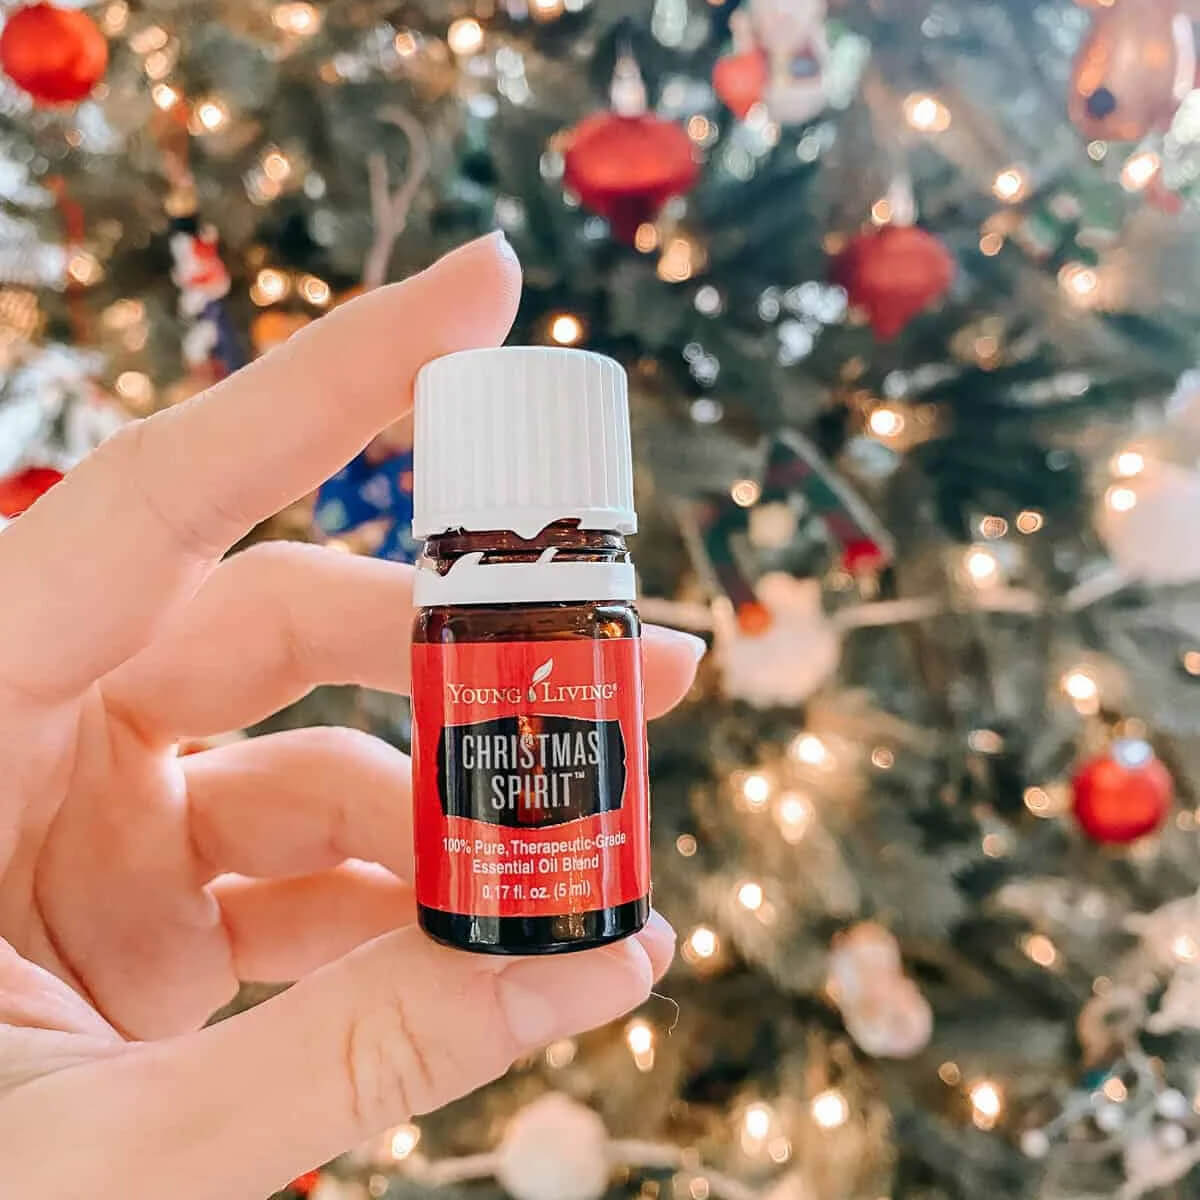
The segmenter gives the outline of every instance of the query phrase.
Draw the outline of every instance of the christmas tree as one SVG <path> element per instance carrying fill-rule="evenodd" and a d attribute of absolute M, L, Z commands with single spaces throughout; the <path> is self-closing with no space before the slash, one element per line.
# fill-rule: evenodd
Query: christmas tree
<path fill-rule="evenodd" d="M 360 291 L 410 274 L 464 239 L 499 227 L 519 252 L 527 281 L 514 342 L 585 347 L 618 357 L 630 371 L 643 529 L 636 543 L 644 616 L 705 634 L 713 651 L 689 704 L 652 730 L 656 903 L 682 932 L 680 960 L 655 999 L 626 1024 L 552 1046 L 493 1086 L 294 1182 L 287 1195 L 595 1200 L 601 1196 L 873 1200 L 878 1197 L 1186 1197 L 1200 1190 L 1200 876 L 1194 784 L 1200 770 L 1200 554 L 1189 524 L 1200 511 L 1200 297 L 1200 95 L 1190 11 L 1167 0 L 852 0 L 828 13 L 823 0 L 208 0 L 113 0 L 91 8 L 9 5 L 0 45 L 0 513 L 10 520 L 118 424 L 190 397 Z M 410 432 L 400 423 L 312 497 L 258 531 L 411 562 Z M 406 748 L 406 700 L 328 688 L 267 724 L 354 723 Z M 240 1007 L 286 981 L 247 981 Z"/>

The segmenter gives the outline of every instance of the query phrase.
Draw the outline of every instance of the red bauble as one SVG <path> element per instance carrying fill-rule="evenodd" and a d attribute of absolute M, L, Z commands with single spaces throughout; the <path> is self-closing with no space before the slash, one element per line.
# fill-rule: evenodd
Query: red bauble
<path fill-rule="evenodd" d="M 631 243 L 640 224 L 654 219 L 668 198 L 687 192 L 696 182 L 699 172 L 689 137 L 678 125 L 651 115 L 624 116 L 605 111 L 586 118 L 571 131 L 565 157 L 564 181 L 579 197 L 584 206 L 608 219 L 616 238 Z"/>
<path fill-rule="evenodd" d="M 769 80 L 769 66 L 766 52 L 760 49 L 722 57 L 714 66 L 712 80 L 715 93 L 738 119 L 745 119 L 752 107 L 763 99 Z"/>
<path fill-rule="evenodd" d="M 843 568 L 855 574 L 876 572 L 887 563 L 887 556 L 881 547 L 870 538 L 861 538 L 849 541 L 843 546 L 841 554 L 841 564 Z"/>
<path fill-rule="evenodd" d="M 315 1188 L 321 1177 L 321 1173 L 318 1169 L 304 1173 L 288 1184 L 288 1190 L 297 1193 L 302 1196 L 308 1196 Z"/>
<path fill-rule="evenodd" d="M 1173 778 L 1146 742 L 1138 740 L 1116 741 L 1108 752 L 1089 760 L 1080 767 L 1072 781 L 1074 814 L 1084 832 L 1095 841 L 1105 844 L 1123 844 L 1131 842 L 1159 828 L 1166 818 L 1173 795 Z"/>
<path fill-rule="evenodd" d="M 945 295 L 953 281 L 956 263 L 952 255 L 938 238 L 915 226 L 889 225 L 854 236 L 833 263 L 832 278 L 845 288 L 851 305 L 864 309 L 877 338 L 889 339 L 898 335 L 914 317 Z"/>
<path fill-rule="evenodd" d="M 108 60 L 108 44 L 102 32 L 84 12 L 72 9 L 61 9 L 45 3 L 37 3 L 19 9 L 12 13 L 0 34 L 0 67 L 11 80 L 41 104 L 75 103 L 85 98 L 104 75 Z"/>
<path fill-rule="evenodd" d="M 11 519 L 23 513 L 45 492 L 64 477 L 62 473 L 50 467 L 31 467 L 0 479 L 0 518 Z"/>

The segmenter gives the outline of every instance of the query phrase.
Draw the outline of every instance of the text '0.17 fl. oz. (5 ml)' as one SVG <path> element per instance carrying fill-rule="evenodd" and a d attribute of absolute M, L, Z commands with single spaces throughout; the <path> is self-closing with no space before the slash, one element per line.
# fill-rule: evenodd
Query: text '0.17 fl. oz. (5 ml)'
<path fill-rule="evenodd" d="M 417 895 L 420 923 L 435 939 L 460 948 L 490 953 L 535 954 L 583 949 L 631 935 L 649 914 L 650 866 L 647 764 L 639 619 L 633 604 L 635 577 L 624 536 L 635 531 L 626 376 L 617 362 L 587 352 L 544 348 L 509 348 L 458 353 L 429 364 L 417 378 L 413 532 L 427 543 L 416 577 L 413 647 L 413 741 Z"/>

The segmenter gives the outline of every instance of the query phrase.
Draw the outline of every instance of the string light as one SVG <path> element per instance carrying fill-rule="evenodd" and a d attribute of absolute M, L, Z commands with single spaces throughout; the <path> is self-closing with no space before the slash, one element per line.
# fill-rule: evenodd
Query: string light
<path fill-rule="evenodd" d="M 772 1127 L 774 1114 L 769 1106 L 760 1102 L 749 1105 L 743 1115 L 743 1145 L 747 1142 L 758 1144 L 766 1140 Z"/>
<path fill-rule="evenodd" d="M 1171 952 L 1178 962 L 1194 962 L 1200 952 L 1200 946 L 1192 935 L 1183 933 L 1176 936 L 1171 943 Z"/>
<path fill-rule="evenodd" d="M 482 48 L 485 39 L 484 30 L 478 21 L 472 18 L 463 18 L 453 22 L 448 28 L 447 41 L 450 48 L 457 56 L 468 56 L 475 54 Z"/>
<path fill-rule="evenodd" d="M 1089 157 L 1094 161 L 1098 162 L 1103 160 L 1106 156 L 1108 152 L 1108 145 L 1105 141 L 1099 140 L 1094 140 L 1088 143 L 1086 150 Z"/>
<path fill-rule="evenodd" d="M 389 1146 L 392 1157 L 397 1161 L 401 1161 L 409 1157 L 420 1141 L 421 1133 L 420 1128 L 413 1124 L 404 1124 L 394 1129 L 389 1136 Z"/>
<path fill-rule="evenodd" d="M 1039 531 L 1044 525 L 1044 516 L 1036 510 L 1023 510 L 1016 519 L 1016 527 L 1020 533 L 1028 535 Z"/>
<path fill-rule="evenodd" d="M 168 74 L 172 68 L 175 60 L 173 55 L 165 51 L 156 51 L 146 56 L 143 65 L 144 72 L 150 80 L 160 80 Z"/>
<path fill-rule="evenodd" d="M 108 36 L 113 37 L 120 35 L 124 31 L 129 15 L 129 7 L 125 0 L 116 0 L 106 6 L 102 15 L 102 24 L 104 31 Z"/>
<path fill-rule="evenodd" d="M 877 746 L 872 750 L 870 758 L 872 765 L 881 770 L 889 770 L 894 766 L 895 760 L 894 752 L 885 746 Z"/>
<path fill-rule="evenodd" d="M 1048 817 L 1052 815 L 1054 806 L 1052 798 L 1046 790 L 1040 787 L 1028 787 L 1023 794 L 1023 801 L 1029 812 L 1038 817 Z"/>
<path fill-rule="evenodd" d="M 702 144 L 708 140 L 712 133 L 712 124 L 705 116 L 698 114 L 691 117 L 687 124 L 688 136 L 695 142 Z"/>
<path fill-rule="evenodd" d="M 143 56 L 161 49 L 167 45 L 169 38 L 167 31 L 160 26 L 151 24 L 134 33 L 129 39 L 130 48 L 136 53 Z"/>
<path fill-rule="evenodd" d="M 878 437 L 885 438 L 895 437 L 902 432 L 905 426 L 905 421 L 903 415 L 895 409 L 887 406 L 881 406 L 874 409 L 868 417 L 868 427 L 872 433 Z"/>
<path fill-rule="evenodd" d="M 387 1176 L 377 1173 L 369 1176 L 367 1187 L 369 1195 L 375 1200 L 382 1200 L 386 1195 L 390 1185 Z"/>
<path fill-rule="evenodd" d="M 796 760 L 806 765 L 818 767 L 825 765 L 829 759 L 829 752 L 821 738 L 814 734 L 805 732 L 798 735 L 794 738 L 789 747 L 789 754 Z"/>
<path fill-rule="evenodd" d="M 104 271 L 98 259 L 88 251 L 77 250 L 71 254 L 67 264 L 67 273 L 72 280 L 82 286 L 91 286 L 101 281 L 104 276 Z"/>
<path fill-rule="evenodd" d="M 275 268 L 263 268 L 258 272 L 250 291 L 251 300 L 258 306 L 267 306 L 281 301 L 290 291 L 290 279 L 286 273 Z"/>
<path fill-rule="evenodd" d="M 1004 245 L 1004 237 L 996 231 L 988 231 L 981 236 L 979 244 L 980 252 L 987 257 L 993 257 L 999 254 Z"/>
<path fill-rule="evenodd" d="M 783 839 L 792 844 L 802 840 L 810 825 L 814 814 L 811 802 L 800 793 L 788 792 L 780 798 L 775 814 Z"/>
<path fill-rule="evenodd" d="M 922 133 L 940 133 L 949 128 L 951 123 L 951 113 L 944 103 L 934 95 L 927 93 L 912 93 L 905 99 L 903 107 L 905 119 L 912 128 Z"/>
<path fill-rule="evenodd" d="M 584 338 L 584 327 L 582 322 L 575 314 L 561 313 L 552 317 L 549 323 L 549 334 L 552 341 L 561 346 L 575 346 Z"/>
<path fill-rule="evenodd" d="M 1099 686 L 1093 675 L 1085 669 L 1076 667 L 1065 673 L 1060 682 L 1061 689 L 1072 701 L 1079 711 L 1093 713 L 1098 710 Z"/>
<path fill-rule="evenodd" d="M 397 32 L 393 40 L 394 49 L 401 58 L 407 58 L 416 54 L 419 48 L 417 37 L 410 30 L 402 30 Z"/>
<path fill-rule="evenodd" d="M 1182 663 L 1185 671 L 1190 675 L 1200 675 L 1200 651 L 1190 650 L 1183 654 L 1182 659 Z"/>
<path fill-rule="evenodd" d="M 626 1026 L 625 1037 L 638 1071 L 647 1072 L 654 1067 L 654 1048 L 655 1036 L 652 1027 L 645 1021 L 639 1018 L 632 1021 Z"/>
<path fill-rule="evenodd" d="M 735 504 L 741 507 L 750 507 L 758 501 L 761 495 L 761 487 L 756 481 L 749 479 L 742 479 L 737 481 L 731 486 L 730 494 Z"/>
<path fill-rule="evenodd" d="M 156 107 L 163 111 L 168 111 L 178 103 L 180 95 L 176 89 L 164 83 L 158 83 L 151 90 L 151 97 Z"/>
<path fill-rule="evenodd" d="M 261 161 L 261 167 L 265 175 L 270 179 L 276 182 L 282 182 L 289 178 L 292 172 L 292 164 L 286 154 L 276 147 L 271 147 L 263 155 Z"/>
<path fill-rule="evenodd" d="M 1049 937 L 1038 933 L 1029 935 L 1024 940 L 1022 946 L 1023 952 L 1035 963 L 1044 968 L 1050 968 L 1057 962 L 1058 954 L 1056 947 Z"/>
<path fill-rule="evenodd" d="M 878 226 L 884 226 L 892 220 L 892 206 L 887 197 L 881 197 L 872 206 L 870 215 L 872 223 Z"/>
<path fill-rule="evenodd" d="M 203 133 L 211 133 L 219 131 L 227 125 L 230 119 L 230 112 L 225 102 L 220 97 L 209 97 L 199 101 L 195 106 L 193 128 L 194 132 Z"/>
<path fill-rule="evenodd" d="M 297 36 L 310 36 L 316 33 L 320 27 L 321 17 L 319 10 L 312 4 L 298 0 L 298 2 L 278 3 L 272 10 L 272 21 L 281 31 Z"/>
<path fill-rule="evenodd" d="M 740 905 L 751 912 L 758 911 L 762 906 L 764 899 L 763 888 L 757 883 L 750 880 L 741 884 L 737 891 L 737 899 Z"/>
<path fill-rule="evenodd" d="M 327 282 L 313 275 L 304 275 L 300 281 L 298 290 L 303 298 L 309 303 L 318 307 L 325 307 L 330 303 L 332 296 L 331 288 Z"/>
<path fill-rule="evenodd" d="M 536 20 L 547 21 L 557 19 L 565 10 L 564 0 L 531 0 L 530 9 Z"/>
<path fill-rule="evenodd" d="M 693 276 L 701 258 L 698 247 L 692 239 L 680 236 L 671 239 L 667 244 L 657 266 L 658 277 L 665 282 L 676 283 L 685 282 Z"/>
<path fill-rule="evenodd" d="M 791 1158 L 792 1148 L 790 1140 L 783 1135 L 772 1139 L 768 1146 L 768 1154 L 772 1161 L 778 1164 L 783 1164 Z"/>
<path fill-rule="evenodd" d="M 1154 179 L 1161 167 L 1161 160 L 1156 152 L 1150 151 L 1142 151 L 1132 155 L 1123 166 L 1120 177 L 1121 184 L 1126 191 L 1134 192 L 1142 190 Z"/>
<path fill-rule="evenodd" d="M 745 778 L 742 784 L 742 796 L 748 808 L 757 811 L 765 807 L 770 796 L 771 788 L 770 782 L 764 774 L 752 773 Z"/>
<path fill-rule="evenodd" d="M 810 1109 L 814 1121 L 821 1129 L 830 1130 L 842 1126 L 849 1117 L 849 1108 L 846 1098 L 840 1090 L 831 1087 L 819 1093 L 812 1099 Z"/>
<path fill-rule="evenodd" d="M 676 840 L 675 846 L 677 851 L 682 857 L 689 858 L 694 856 L 697 852 L 698 847 L 697 840 L 692 834 L 681 834 Z"/>
<path fill-rule="evenodd" d="M 1113 473 L 1122 478 L 1131 478 L 1141 473 L 1145 467 L 1145 458 L 1140 452 L 1133 450 L 1125 450 L 1115 455 L 1111 464 Z"/>
<path fill-rule="evenodd" d="M 684 944 L 683 951 L 686 960 L 693 962 L 709 960 L 715 957 L 719 949 L 719 938 L 714 930 L 706 926 L 698 926 L 691 933 Z"/>
<path fill-rule="evenodd" d="M 1113 1103 L 1122 1103 L 1128 1098 L 1128 1090 L 1123 1081 L 1115 1076 L 1110 1076 L 1104 1083 L 1101 1089 L 1104 1096 Z"/>
<path fill-rule="evenodd" d="M 999 577 L 1000 570 L 997 558 L 990 550 L 982 547 L 973 547 L 964 555 L 963 566 L 971 585 L 982 588 L 995 583 Z"/>
<path fill-rule="evenodd" d="M 643 222 L 637 227 L 634 240 L 636 249 L 643 253 L 650 253 L 657 249 L 659 244 L 659 236 L 657 228 L 653 223 Z"/>
<path fill-rule="evenodd" d="M 972 1108 L 972 1118 L 975 1125 L 982 1129 L 992 1129 L 1003 1111 L 1003 1100 L 1001 1091 L 995 1083 L 987 1079 L 973 1084 L 969 1092 L 969 1097 Z"/>
<path fill-rule="evenodd" d="M 573 1039 L 566 1038 L 553 1041 L 545 1050 L 546 1064 L 552 1068 L 561 1069 L 569 1065 L 574 1061 L 577 1051 L 577 1044 Z"/>
<path fill-rule="evenodd" d="M 1128 512 L 1137 505 L 1137 494 L 1131 488 L 1124 486 L 1112 486 L 1105 492 L 1105 504 L 1111 511 L 1119 513 Z"/>
<path fill-rule="evenodd" d="M 1029 182 L 1023 170 L 1016 166 L 1010 166 L 999 172 L 993 181 L 992 190 L 994 197 L 1006 203 L 1016 203 L 1024 197 Z"/>
<path fill-rule="evenodd" d="M 961 1081 L 961 1071 L 959 1067 L 955 1062 L 948 1060 L 940 1064 L 937 1072 L 940 1080 L 949 1087 L 956 1087 Z"/>
<path fill-rule="evenodd" d="M 1063 266 L 1058 275 L 1060 285 L 1070 298 L 1081 304 L 1094 295 L 1099 287 L 1099 276 L 1094 269 L 1082 263 L 1072 262 Z"/>
<path fill-rule="evenodd" d="M 146 374 L 137 371 L 129 370 L 121 373 L 115 381 L 115 387 L 118 394 L 125 400 L 138 407 L 147 407 L 153 398 L 154 391 L 152 382 Z"/>
<path fill-rule="evenodd" d="M 987 515 L 979 520 L 979 533 L 988 540 L 996 540 L 1004 537 L 1008 531 L 1008 523 L 1006 519 L 997 515 Z"/>

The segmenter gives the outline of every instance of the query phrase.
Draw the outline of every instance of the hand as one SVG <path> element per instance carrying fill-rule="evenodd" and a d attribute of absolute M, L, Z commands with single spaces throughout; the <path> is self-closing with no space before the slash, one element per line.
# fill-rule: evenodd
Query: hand
<path fill-rule="evenodd" d="M 408 758 L 386 744 L 352 729 L 309 729 L 271 735 L 180 758 L 175 743 L 254 723 L 322 683 L 353 683 L 400 692 L 406 688 L 412 571 L 401 566 L 280 542 L 220 559 L 256 523 L 313 488 L 409 406 L 414 372 L 432 356 L 502 341 L 518 307 L 520 268 L 502 237 L 474 241 L 407 283 L 378 290 L 340 309 L 203 396 L 121 430 L 0 536 L 0 1001 L 0 1158 L 5 1195 L 102 1200 L 255 1200 L 369 1135 L 484 1084 L 538 1045 L 610 1020 L 642 1001 L 672 955 L 673 933 L 659 917 L 634 939 L 569 958 L 508 960 L 462 954 L 433 945 L 413 925 Z M 648 709 L 659 714 L 683 696 L 695 671 L 694 639 L 651 628 L 646 639 Z M 259 1008 L 197 1032 L 243 979 L 291 980 L 302 981 Z"/>

